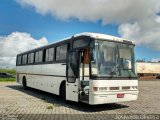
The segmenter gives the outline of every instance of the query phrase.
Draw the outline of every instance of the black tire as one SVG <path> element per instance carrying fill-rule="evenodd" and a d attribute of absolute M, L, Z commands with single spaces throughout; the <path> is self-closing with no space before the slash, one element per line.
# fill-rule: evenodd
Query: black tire
<path fill-rule="evenodd" d="M 23 77 L 22 84 L 24 90 L 25 90 L 29 87 L 27 87 L 27 82 L 25 77 Z"/>
<path fill-rule="evenodd" d="M 62 85 L 60 89 L 60 95 L 63 100 L 66 101 L 66 84 L 65 83 L 63 84 Z"/>

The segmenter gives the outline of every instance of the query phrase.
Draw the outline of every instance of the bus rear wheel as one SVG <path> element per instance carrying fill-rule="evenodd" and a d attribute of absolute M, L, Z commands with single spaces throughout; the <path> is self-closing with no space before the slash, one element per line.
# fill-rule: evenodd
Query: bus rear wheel
<path fill-rule="evenodd" d="M 60 89 L 60 95 L 61 97 L 65 102 L 66 98 L 66 84 L 65 83 L 63 84 L 62 85 Z"/>
<path fill-rule="evenodd" d="M 24 90 L 28 89 L 27 88 L 27 82 L 25 77 L 23 77 L 22 84 Z"/>

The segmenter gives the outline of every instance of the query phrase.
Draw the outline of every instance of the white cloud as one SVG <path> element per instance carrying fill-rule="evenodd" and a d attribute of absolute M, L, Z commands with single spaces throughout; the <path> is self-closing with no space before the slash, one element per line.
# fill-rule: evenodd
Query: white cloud
<path fill-rule="evenodd" d="M 28 33 L 14 32 L 9 35 L 7 36 L 0 36 L 0 50 L 1 48 L 0 53 L 0 67 L 14 66 L 16 62 L 15 63 L 16 59 L 16 56 L 17 54 L 34 48 L 44 45 L 48 44 L 48 42 L 46 38 L 44 37 L 38 40 L 35 39 L 31 37 L 32 36 Z"/>
<path fill-rule="evenodd" d="M 160 60 L 160 58 L 154 58 L 150 61 L 153 62 L 159 62 Z"/>
<path fill-rule="evenodd" d="M 23 6 L 30 6 L 34 7 L 37 12 L 44 15 L 46 14 L 50 14 L 55 17 L 62 20 L 67 20 L 71 18 L 75 18 L 80 20 L 81 21 L 90 21 L 94 22 L 95 21 L 102 20 L 103 25 L 104 24 L 118 24 L 119 26 L 119 33 L 124 37 L 128 39 L 133 39 L 137 44 L 141 44 L 151 48 L 153 49 L 160 50 L 160 39 L 159 41 L 160 35 L 160 17 L 156 14 L 160 12 L 160 0 L 15 0 Z"/>

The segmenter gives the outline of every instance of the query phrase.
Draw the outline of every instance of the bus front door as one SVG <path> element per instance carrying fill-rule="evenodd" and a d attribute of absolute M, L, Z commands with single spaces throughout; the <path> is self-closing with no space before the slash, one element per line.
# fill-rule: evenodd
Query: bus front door
<path fill-rule="evenodd" d="M 79 88 L 78 90 L 79 86 L 79 55 L 80 55 L 78 51 L 69 51 L 67 57 L 67 65 L 66 70 L 67 68 L 66 72 L 67 76 L 66 74 L 67 78 L 66 87 L 66 100 L 69 100 L 78 102 L 79 90 L 78 92 Z"/>

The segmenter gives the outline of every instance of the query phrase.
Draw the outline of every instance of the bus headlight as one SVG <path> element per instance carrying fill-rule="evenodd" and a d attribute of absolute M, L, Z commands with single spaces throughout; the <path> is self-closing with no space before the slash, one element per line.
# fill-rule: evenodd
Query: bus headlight
<path fill-rule="evenodd" d="M 98 87 L 93 87 L 93 91 L 98 91 Z"/>

